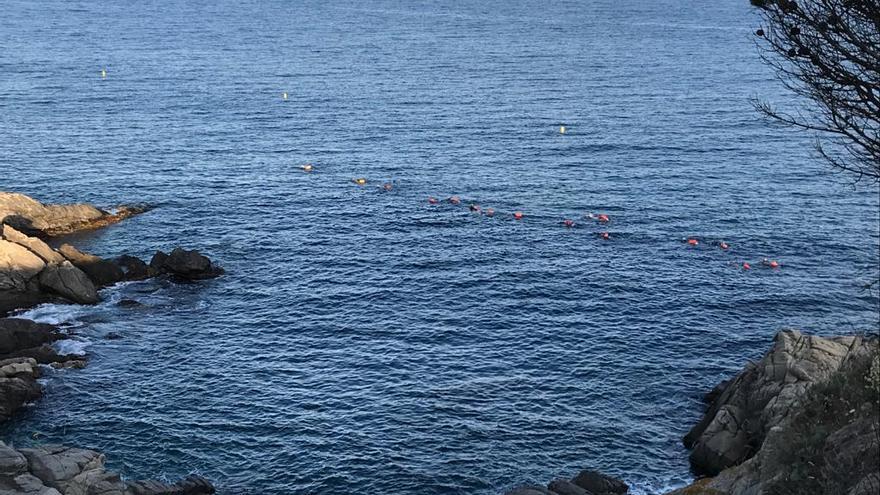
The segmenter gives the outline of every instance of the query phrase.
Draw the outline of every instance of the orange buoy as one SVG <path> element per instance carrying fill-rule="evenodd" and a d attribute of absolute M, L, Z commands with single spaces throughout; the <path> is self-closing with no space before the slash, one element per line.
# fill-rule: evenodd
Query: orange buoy
<path fill-rule="evenodd" d="M 601 223 L 606 223 L 610 221 L 610 219 L 608 215 L 604 214 L 600 214 L 597 216 L 597 220 Z"/>
<path fill-rule="evenodd" d="M 513 215 L 516 220 L 520 220 L 523 219 L 524 214 L 520 211 L 516 211 Z"/>
<path fill-rule="evenodd" d="M 744 262 L 742 265 L 743 270 L 750 270 L 751 266 L 750 265 L 748 262 Z"/>
<path fill-rule="evenodd" d="M 450 203 L 458 205 L 461 201 L 459 196 L 455 195 L 451 197 L 450 196 L 449 201 Z"/>
<path fill-rule="evenodd" d="M 438 201 L 436 198 L 432 197 L 428 197 L 428 203 L 433 205 L 438 203 Z"/>
<path fill-rule="evenodd" d="M 488 208 L 485 211 L 486 216 L 491 217 L 493 217 L 495 213 L 495 211 L 492 207 Z"/>
<path fill-rule="evenodd" d="M 780 266 L 778 262 L 774 260 L 769 262 L 769 266 L 772 268 L 777 268 Z"/>
<path fill-rule="evenodd" d="M 697 239 L 695 239 L 691 238 L 693 239 L 688 239 L 687 243 L 692 246 L 697 246 L 699 243 Z"/>
<path fill-rule="evenodd" d="M 569 219 L 565 219 L 563 222 L 564 225 L 569 228 L 574 227 L 575 224 L 573 220 Z"/>
<path fill-rule="evenodd" d="M 607 232 L 602 232 L 600 235 L 602 239 L 607 240 L 611 239 L 610 238 L 610 234 Z"/>
<path fill-rule="evenodd" d="M 723 241 L 722 241 L 719 246 L 721 249 L 725 250 L 729 248 L 729 245 Z"/>

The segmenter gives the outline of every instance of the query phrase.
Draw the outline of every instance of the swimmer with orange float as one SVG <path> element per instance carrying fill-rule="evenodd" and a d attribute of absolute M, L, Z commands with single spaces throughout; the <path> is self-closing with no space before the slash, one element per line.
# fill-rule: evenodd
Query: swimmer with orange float
<path fill-rule="evenodd" d="M 781 266 L 780 265 L 777 261 L 773 260 L 769 260 L 765 257 L 762 261 L 762 265 L 767 266 L 771 268 L 778 268 Z"/>
<path fill-rule="evenodd" d="M 610 217 L 606 214 L 597 214 L 589 213 L 584 216 L 589 219 L 595 220 L 600 223 L 606 223 L 610 222 Z"/>

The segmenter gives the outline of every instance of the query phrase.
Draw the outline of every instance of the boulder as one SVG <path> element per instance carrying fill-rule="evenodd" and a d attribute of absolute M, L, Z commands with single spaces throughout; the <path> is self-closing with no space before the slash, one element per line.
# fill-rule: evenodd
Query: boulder
<path fill-rule="evenodd" d="M 10 226 L 0 224 L 0 237 L 10 242 L 16 243 L 30 251 L 41 258 L 45 263 L 56 264 L 63 262 L 65 258 L 41 240 L 35 237 L 30 237 L 22 233 Z"/>
<path fill-rule="evenodd" d="M 42 390 L 37 380 L 39 376 L 39 368 L 35 360 L 28 358 L 12 358 L 0 360 L 0 423 L 4 422 L 28 403 L 37 399 L 41 396 Z"/>
<path fill-rule="evenodd" d="M 126 495 L 207 495 L 212 494 L 216 491 L 213 486 L 209 481 L 202 477 L 197 475 L 191 475 L 186 478 L 174 484 L 168 484 L 150 480 L 146 481 L 136 481 L 127 484 Z"/>
<path fill-rule="evenodd" d="M 33 287 L 28 283 L 37 276 L 46 266 L 46 262 L 24 246 L 4 239 L 0 239 L 0 290 L 24 292 Z"/>
<path fill-rule="evenodd" d="M 16 476 L 6 477 L 0 476 L 0 495 L 63 495 L 55 489 L 47 487 L 36 477 L 28 473 L 24 473 Z"/>
<path fill-rule="evenodd" d="M 6 192 L 0 192 L 0 223 L 5 223 L 26 234 L 33 235 L 56 236 L 86 230 L 98 228 L 118 222 L 129 217 L 146 211 L 147 207 L 129 206 L 119 207 L 116 212 L 110 213 L 87 204 L 57 205 L 46 205 L 22 194 Z"/>
<path fill-rule="evenodd" d="M 741 463 L 753 455 L 761 446 L 767 433 L 772 427 L 780 425 L 796 406 L 798 401 L 810 386 L 824 382 L 837 371 L 853 350 L 862 348 L 862 339 L 856 336 L 848 337 L 824 338 L 804 335 L 796 331 L 785 331 L 777 334 L 773 348 L 758 364 L 750 364 L 716 395 L 704 417 L 684 438 L 685 445 L 693 449 L 690 456 L 691 463 L 698 472 L 714 475 L 727 468 Z"/>
<path fill-rule="evenodd" d="M 577 486 L 582 488 L 588 492 L 598 495 L 613 494 L 624 494 L 628 492 L 629 488 L 627 484 L 620 480 L 592 470 L 582 470 L 576 477 L 572 479 L 572 483 Z"/>
<path fill-rule="evenodd" d="M 223 273 L 223 269 L 214 265 L 210 259 L 202 255 L 197 250 L 185 250 L 181 248 L 175 248 L 169 255 L 159 250 L 154 256 L 150 263 L 150 267 L 157 273 L 163 273 L 186 280 L 197 280 L 216 277 Z"/>
<path fill-rule="evenodd" d="M 9 357 L 9 355 L 23 350 L 38 347 L 56 341 L 63 337 L 54 325 L 38 323 L 26 319 L 10 318 L 0 318 L 0 358 Z"/>
<path fill-rule="evenodd" d="M 16 476 L 27 472 L 28 462 L 23 455 L 11 448 L 1 441 L 0 442 L 0 477 Z"/>
<path fill-rule="evenodd" d="M 86 274 L 67 260 L 61 264 L 48 266 L 40 273 L 39 280 L 41 287 L 69 300 L 81 304 L 96 304 L 99 300 L 96 287 Z"/>
<path fill-rule="evenodd" d="M 103 287 L 114 284 L 121 281 L 125 278 L 125 273 L 119 265 L 112 261 L 103 259 L 97 256 L 85 253 L 68 244 L 63 244 L 58 251 L 76 267 L 83 271 L 86 274 L 96 287 Z"/>
<path fill-rule="evenodd" d="M 548 485 L 548 489 L 553 492 L 559 495 L 592 495 L 591 493 L 568 480 L 562 479 L 552 480 Z"/>
<path fill-rule="evenodd" d="M 57 445 L 47 445 L 32 448 L 18 449 L 28 461 L 28 468 L 30 472 L 48 486 L 54 488 L 67 495 L 70 488 L 79 489 L 82 485 L 83 479 L 78 477 L 88 471 L 103 470 L 105 460 L 104 455 L 94 451 Z"/>
<path fill-rule="evenodd" d="M 124 274 L 124 279 L 130 281 L 141 280 L 149 278 L 152 275 L 148 266 L 144 261 L 136 257 L 128 255 L 123 255 L 115 259 L 116 264 L 121 268 Z"/>

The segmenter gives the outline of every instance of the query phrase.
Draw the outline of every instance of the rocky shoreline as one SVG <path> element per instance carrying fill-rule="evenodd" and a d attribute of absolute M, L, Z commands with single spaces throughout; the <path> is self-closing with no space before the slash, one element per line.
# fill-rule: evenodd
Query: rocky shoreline
<path fill-rule="evenodd" d="M 86 365 L 85 357 L 59 354 L 51 344 L 68 337 L 58 327 L 25 319 L 6 318 L 10 313 L 48 302 L 79 304 L 97 304 L 100 300 L 98 289 L 122 282 L 162 276 L 180 282 L 190 282 L 220 276 L 223 270 L 197 251 L 175 248 L 169 254 L 158 250 L 149 263 L 126 254 L 110 260 L 82 252 L 67 243 L 53 249 L 44 241 L 50 238 L 102 227 L 146 211 L 144 207 L 122 206 L 112 213 L 87 204 L 67 205 L 46 205 L 21 194 L 0 192 L 0 423 L 12 420 L 21 409 L 41 397 L 42 388 L 38 381 L 43 365 L 58 368 L 80 368 Z M 194 474 L 174 484 L 148 480 L 128 482 L 104 467 L 105 455 L 91 450 L 58 445 L 44 445 L 19 450 L 0 441 L 0 494 L 74 495 L 198 495 L 214 493 L 214 488 L 208 480 Z"/>
<path fill-rule="evenodd" d="M 791 330 L 777 333 L 772 349 L 758 363 L 748 363 L 737 376 L 720 384 L 706 394 L 707 411 L 682 441 L 691 450 L 690 459 L 694 471 L 700 478 L 689 486 L 672 491 L 666 495 L 731 495 L 798 494 L 875 495 L 880 492 L 880 354 L 877 336 L 813 337 Z M 505 495 L 618 495 L 628 493 L 628 487 L 621 481 L 587 469 L 572 480 L 554 480 L 546 486 L 524 486 L 508 491 Z"/>

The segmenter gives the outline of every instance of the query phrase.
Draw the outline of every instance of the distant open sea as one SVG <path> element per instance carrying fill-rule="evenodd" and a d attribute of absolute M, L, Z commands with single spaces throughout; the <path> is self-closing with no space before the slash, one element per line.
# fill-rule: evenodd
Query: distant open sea
<path fill-rule="evenodd" d="M 680 438 L 702 413 L 700 395 L 767 350 L 776 331 L 792 327 L 819 334 L 877 330 L 878 298 L 862 288 L 879 266 L 880 210 L 877 186 L 856 186 L 813 156 L 813 137 L 763 122 L 749 101 L 755 95 L 786 106 L 790 101 L 751 43 L 758 21 L 746 0 L 536 1 L 46 1 L 4 0 L 0 17 L 0 189 L 27 193 L 45 202 L 148 203 L 156 209 L 105 230 L 65 240 L 102 256 L 132 253 L 144 257 L 176 245 L 199 248 L 228 270 L 223 278 L 187 286 L 155 280 L 108 288 L 98 307 L 42 306 L 25 316 L 66 325 L 77 336 L 63 346 L 92 356 L 86 370 L 46 372 L 46 395 L 0 437 L 17 445 L 57 442 L 98 449 L 127 477 L 179 477 L 193 470 L 216 482 L 220 494 L 496 494 L 519 483 L 540 482 L 590 467 L 621 477 L 643 495 L 682 485 L 692 478 Z M 468 212 L 470 202 L 497 210 L 494 218 Z M 608 226 L 583 218 L 588 212 L 609 214 Z M 780 270 L 759 266 L 764 256 L 781 262 Z M 426 201 L 460 195 L 462 205 Z M 142 307 L 118 307 L 121 298 L 137 299 Z M 311 175 L 298 167 L 314 162 Z"/>

